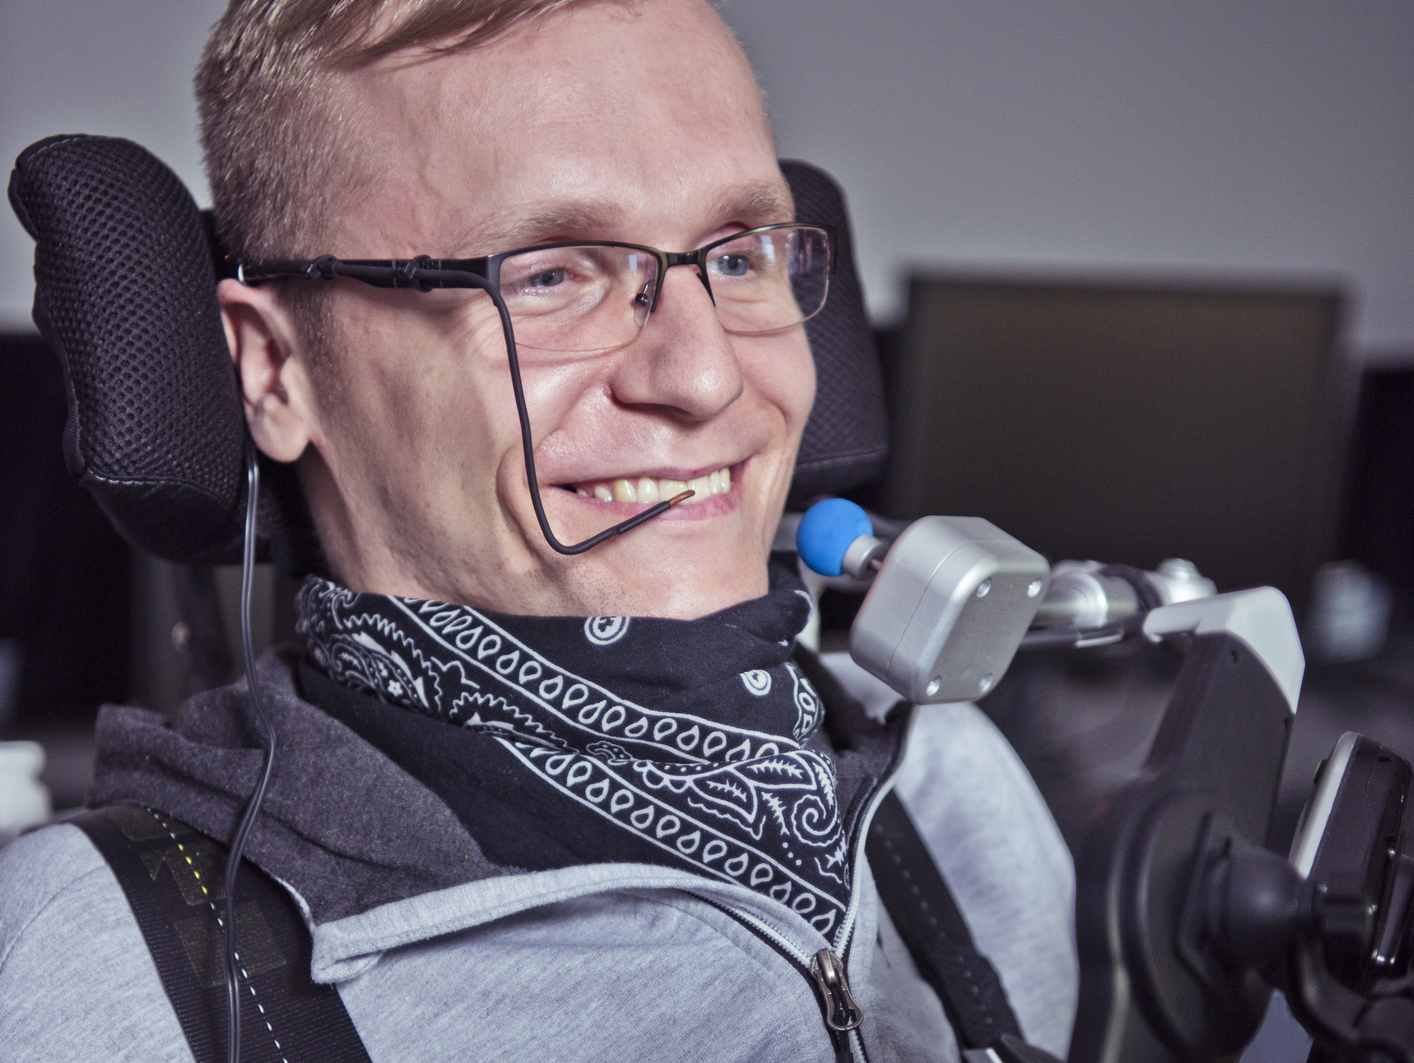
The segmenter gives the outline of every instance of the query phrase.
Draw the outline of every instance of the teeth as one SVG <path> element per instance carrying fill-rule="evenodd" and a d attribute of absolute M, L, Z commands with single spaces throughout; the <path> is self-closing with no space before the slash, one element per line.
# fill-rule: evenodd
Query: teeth
<path fill-rule="evenodd" d="M 730 468 L 723 468 L 689 481 L 667 478 L 622 478 L 575 487 L 576 493 L 582 497 L 592 497 L 598 500 L 650 504 L 669 499 L 689 489 L 694 495 L 680 504 L 695 504 L 713 496 L 728 493 L 731 487 Z"/>

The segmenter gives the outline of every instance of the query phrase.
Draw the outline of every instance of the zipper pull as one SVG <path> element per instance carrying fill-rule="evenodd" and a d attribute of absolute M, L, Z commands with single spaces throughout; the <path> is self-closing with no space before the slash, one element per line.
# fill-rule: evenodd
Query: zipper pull
<path fill-rule="evenodd" d="M 839 957 L 828 947 L 816 953 L 811 962 L 810 969 L 826 1007 L 826 1024 L 831 1030 L 844 1032 L 856 1029 L 862 1022 L 862 1012 L 852 997 L 844 966 Z"/>

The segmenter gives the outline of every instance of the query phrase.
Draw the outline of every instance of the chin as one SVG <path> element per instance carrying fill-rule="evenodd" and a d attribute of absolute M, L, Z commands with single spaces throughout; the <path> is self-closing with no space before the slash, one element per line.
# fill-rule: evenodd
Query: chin
<path fill-rule="evenodd" d="M 760 584 L 716 587 L 705 589 L 695 589 L 686 585 L 661 592 L 628 596 L 612 611 L 599 608 L 585 611 L 599 616 L 611 611 L 612 615 L 643 616 L 690 620 L 709 615 L 764 594 L 768 587 L 763 564 Z"/>
<path fill-rule="evenodd" d="M 580 615 L 619 615 L 695 619 L 765 594 L 768 588 L 767 556 L 758 543 L 737 549 L 718 549 L 715 544 L 692 544 L 688 550 L 678 545 L 634 543 L 632 531 L 618 541 L 595 549 L 618 548 L 599 558 L 580 557 L 580 569 L 570 568 Z"/>

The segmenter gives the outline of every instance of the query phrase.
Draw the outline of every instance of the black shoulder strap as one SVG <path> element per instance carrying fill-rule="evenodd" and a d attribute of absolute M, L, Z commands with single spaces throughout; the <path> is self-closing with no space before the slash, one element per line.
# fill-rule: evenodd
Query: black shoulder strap
<path fill-rule="evenodd" d="M 197 1063 L 224 1063 L 227 1001 L 223 960 L 224 873 L 227 851 L 222 845 L 171 818 L 138 805 L 118 805 L 86 812 L 69 821 L 84 831 L 108 863 L 124 891 Z M 313 983 L 310 973 L 312 941 L 290 894 L 247 860 L 238 879 L 235 910 L 237 947 L 242 973 L 242 1063 L 369 1063 L 368 1055 L 334 987 Z"/>
<path fill-rule="evenodd" d="M 921 974 L 936 992 L 957 1035 L 966 1063 L 1056 1063 L 1047 1052 L 1025 1043 L 996 971 L 976 948 L 960 911 L 896 792 L 884 797 L 872 822 L 866 842 L 866 853 L 881 899 Z"/>

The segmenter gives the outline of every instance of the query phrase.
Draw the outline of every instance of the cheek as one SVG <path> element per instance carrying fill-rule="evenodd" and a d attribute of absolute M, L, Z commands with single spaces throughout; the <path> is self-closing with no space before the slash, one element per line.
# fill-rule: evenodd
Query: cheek
<path fill-rule="evenodd" d="M 767 404 L 780 412 L 788 441 L 793 448 L 799 440 L 814 403 L 816 383 L 814 364 L 803 329 L 796 329 L 783 336 L 758 340 L 746 360 L 748 377 Z"/>
<path fill-rule="evenodd" d="M 598 450 L 597 441 L 603 433 L 622 429 L 622 413 L 616 409 L 610 394 L 607 361 L 592 358 L 558 364 L 522 364 L 522 382 L 525 393 L 537 463 L 546 465 L 548 474 L 554 476 L 553 470 L 592 457 Z M 506 454 L 507 463 L 519 469 L 521 460 L 520 436 L 517 428 L 511 449 Z M 506 404 L 513 403 L 508 380 Z"/>
<path fill-rule="evenodd" d="M 515 438 L 515 415 L 499 326 L 493 318 L 489 325 L 473 316 L 438 313 L 438 307 L 405 306 L 412 293 L 393 293 L 396 298 L 348 300 L 352 304 L 340 318 L 340 341 L 336 355 L 338 380 L 329 397 L 326 421 L 331 448 L 357 461 L 361 479 L 379 483 L 382 491 L 393 494 L 415 493 L 430 486 L 439 491 L 480 481 L 483 486 L 504 446 L 502 437 Z"/>

